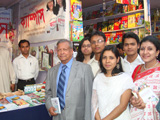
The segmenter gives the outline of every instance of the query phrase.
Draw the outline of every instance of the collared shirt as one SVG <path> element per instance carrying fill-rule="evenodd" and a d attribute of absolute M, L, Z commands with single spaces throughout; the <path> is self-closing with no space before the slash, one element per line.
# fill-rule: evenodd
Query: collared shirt
<path fill-rule="evenodd" d="M 132 76 L 132 74 L 137 65 L 141 64 L 145 64 L 144 63 L 140 56 L 139 57 L 139 53 L 137 57 L 132 63 L 131 63 L 127 61 L 127 56 L 125 56 L 124 60 L 122 57 L 121 60 L 122 67 L 124 71 L 125 72 L 131 76 Z"/>
<path fill-rule="evenodd" d="M 94 77 L 99 73 L 100 73 L 101 69 L 100 71 L 99 60 L 98 62 L 95 58 L 95 56 L 87 63 L 91 66 Z"/>
<path fill-rule="evenodd" d="M 69 76 L 72 64 L 73 60 L 73 58 L 66 64 L 67 68 L 65 69 L 66 77 L 64 89 L 64 94 L 63 92 L 64 98 L 64 102 L 65 100 L 65 96 L 68 83 Z M 58 71 L 57 80 L 57 89 L 58 87 L 59 77 L 62 70 L 62 66 L 65 65 L 61 63 Z"/>
<path fill-rule="evenodd" d="M 21 53 L 19 56 L 14 59 L 13 64 L 13 65 L 16 75 L 17 79 L 16 77 L 17 81 L 19 79 L 26 80 L 32 78 L 34 78 L 36 81 L 37 75 L 38 77 L 39 69 L 38 60 L 33 56 L 29 54 L 29 55 L 26 59 Z"/>

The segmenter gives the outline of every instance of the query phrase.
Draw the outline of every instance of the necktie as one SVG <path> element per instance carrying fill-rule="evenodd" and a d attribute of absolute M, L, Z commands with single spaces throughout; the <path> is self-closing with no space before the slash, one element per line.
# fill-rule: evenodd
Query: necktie
<path fill-rule="evenodd" d="M 57 91 L 57 97 L 59 97 L 59 100 L 61 109 L 64 109 L 65 104 L 64 97 L 63 92 L 64 94 L 64 89 L 66 77 L 65 69 L 68 67 L 65 65 L 63 65 L 62 68 L 62 70 L 60 74 L 59 79 Z"/>

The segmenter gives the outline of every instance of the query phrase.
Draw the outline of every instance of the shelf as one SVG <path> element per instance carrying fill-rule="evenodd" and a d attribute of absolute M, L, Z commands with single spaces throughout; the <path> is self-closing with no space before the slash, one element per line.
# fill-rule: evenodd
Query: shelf
<path fill-rule="evenodd" d="M 160 30 L 159 32 L 152 32 L 152 34 L 160 34 Z"/>
<path fill-rule="evenodd" d="M 118 45 L 120 43 L 114 43 L 112 44 L 106 44 L 109 45 Z"/>
<path fill-rule="evenodd" d="M 110 16 L 102 17 L 88 20 L 84 20 L 83 22 L 84 26 L 94 24 L 99 22 L 106 21 L 109 19 L 113 19 L 125 16 L 137 13 L 141 13 L 144 12 L 144 9 L 139 10 L 133 11 L 132 11 L 124 13 L 122 13 Z"/>
<path fill-rule="evenodd" d="M 129 28 L 123 29 L 111 31 L 103 31 L 103 33 L 108 33 L 112 32 L 123 31 L 132 29 L 136 29 L 145 27 L 145 25 L 140 26 L 131 28 Z"/>

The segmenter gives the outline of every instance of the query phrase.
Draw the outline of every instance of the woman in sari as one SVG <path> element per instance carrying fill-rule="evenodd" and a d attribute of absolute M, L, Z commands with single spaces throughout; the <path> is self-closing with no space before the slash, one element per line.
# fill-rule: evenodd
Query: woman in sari
<path fill-rule="evenodd" d="M 119 120 L 129 120 L 131 119 L 128 106 L 129 100 L 131 96 L 131 90 L 134 86 L 132 79 L 130 76 L 123 72 L 122 73 L 121 65 L 116 66 L 119 61 L 119 53 L 115 46 L 106 46 L 102 52 L 100 58 L 100 67 L 102 72 L 98 74 L 94 80 L 93 86 L 92 105 L 93 119 L 98 120 L 114 120 L 112 119 Z"/>
<path fill-rule="evenodd" d="M 145 64 L 137 66 L 134 71 L 132 77 L 134 81 L 135 87 L 135 94 L 137 94 L 137 96 L 132 96 L 130 100 L 131 106 L 131 114 L 132 120 L 160 120 L 159 115 L 156 109 L 156 106 L 158 102 L 158 100 L 160 96 L 160 64 L 158 60 L 156 59 L 159 54 L 160 48 L 160 44 L 159 40 L 155 37 L 151 36 L 144 37 L 140 44 L 140 55 Z M 146 94 L 143 93 L 146 92 Z"/>

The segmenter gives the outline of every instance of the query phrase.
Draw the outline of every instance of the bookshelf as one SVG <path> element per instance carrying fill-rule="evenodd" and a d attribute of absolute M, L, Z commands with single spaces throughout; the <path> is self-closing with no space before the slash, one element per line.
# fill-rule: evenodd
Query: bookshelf
<path fill-rule="evenodd" d="M 129 10 L 129 12 L 124 11 L 123 5 L 121 3 L 122 7 L 121 11 L 117 10 L 116 7 L 114 9 L 115 3 L 116 2 L 112 0 L 110 1 L 105 3 L 107 12 L 108 12 L 108 8 L 112 6 L 112 13 L 111 15 L 108 13 L 104 15 L 102 10 L 101 12 L 102 7 L 103 9 L 103 4 L 95 5 L 95 6 L 83 9 L 83 13 L 85 13 L 84 22 L 83 20 L 84 32 L 86 33 L 85 29 L 86 30 L 90 32 L 91 31 L 99 30 L 99 24 L 100 22 L 100 26 L 106 27 L 107 25 L 107 29 L 100 28 L 104 30 L 101 31 L 104 32 L 106 36 L 106 40 L 107 45 L 111 45 L 118 44 L 120 41 L 121 43 L 122 35 L 125 33 L 129 31 L 135 32 L 140 38 L 141 40 L 144 36 L 152 34 L 151 33 L 151 28 L 150 11 L 150 3 L 146 0 L 140 0 L 141 3 L 143 3 L 143 7 L 139 8 L 139 6 L 135 9 L 137 10 Z M 127 27 L 121 27 L 121 25 L 119 25 L 119 29 L 115 29 L 115 24 L 114 23 L 116 23 L 115 20 L 120 18 L 122 22 L 122 18 L 127 17 L 127 23 L 130 16 L 135 15 L 135 19 L 134 17 L 135 23 L 136 25 L 132 27 L 131 25 L 131 27 L 127 25 Z M 107 42 L 112 40 L 107 38 L 108 36 L 106 35 L 110 34 L 109 38 L 113 37 L 113 33 L 114 35 L 115 33 L 121 36 L 116 39 L 121 39 L 116 41 L 119 41 L 114 43 L 110 42 Z M 143 16 L 143 20 L 142 24 L 138 25 L 136 22 L 138 14 L 140 14 Z M 112 20 L 115 22 L 111 22 L 114 24 L 112 26 L 114 27 L 113 29 L 109 29 L 110 21 Z M 120 22 L 120 24 L 124 24 L 125 23 Z M 90 31 L 90 27 L 91 25 L 91 29 Z M 95 12 L 95 14 L 92 13 Z M 117 11 L 119 12 L 114 12 Z M 108 5 L 109 7 L 107 7 Z M 105 23 L 106 21 L 106 25 Z M 110 13 L 110 10 L 109 11 Z M 98 15 L 99 14 L 101 15 Z M 120 33 L 121 32 L 123 33 Z"/>

